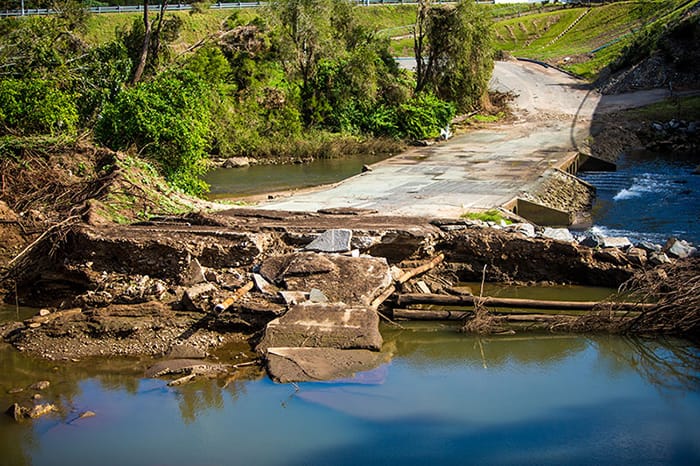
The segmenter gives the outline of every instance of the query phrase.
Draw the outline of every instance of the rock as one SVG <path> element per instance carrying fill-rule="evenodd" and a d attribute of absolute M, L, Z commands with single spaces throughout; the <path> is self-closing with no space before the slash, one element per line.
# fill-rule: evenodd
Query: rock
<path fill-rule="evenodd" d="M 670 263 L 671 261 L 665 253 L 661 252 L 653 252 L 648 255 L 649 263 L 654 266 Z"/>
<path fill-rule="evenodd" d="M 603 237 L 601 243 L 601 247 L 606 248 L 611 248 L 626 249 L 632 247 L 632 243 L 628 238 L 624 237 Z"/>
<path fill-rule="evenodd" d="M 369 308 L 350 307 L 342 304 L 330 304 L 304 303 L 292 307 L 285 315 L 273 320 L 267 324 L 264 336 L 257 348 L 258 352 L 265 353 L 270 347 L 320 347 L 346 349 L 364 349 L 379 350 L 383 341 L 378 329 L 378 314 Z"/>
<path fill-rule="evenodd" d="M 316 288 L 312 288 L 309 294 L 309 301 L 313 303 L 329 303 L 328 299 L 322 291 Z"/>
<path fill-rule="evenodd" d="M 209 299 L 217 289 L 212 283 L 203 283 L 186 289 L 182 297 L 181 304 L 185 310 L 207 312 L 209 304 Z"/>
<path fill-rule="evenodd" d="M 353 376 L 357 372 L 371 370 L 388 361 L 388 355 L 381 353 L 365 350 L 342 350 L 330 348 L 269 348 L 267 354 L 267 369 L 272 379 L 279 383 L 334 380 Z"/>
<path fill-rule="evenodd" d="M 541 235 L 546 238 L 554 239 L 556 240 L 568 242 L 573 242 L 574 238 L 568 229 L 564 228 L 556 228 L 546 227 Z"/>
<path fill-rule="evenodd" d="M 595 233 L 588 233 L 579 243 L 580 245 L 592 248 L 597 248 L 602 246 L 603 242 L 603 238 L 599 235 Z"/>
<path fill-rule="evenodd" d="M 596 250 L 593 255 L 595 259 L 612 264 L 619 266 L 625 266 L 630 262 L 622 251 L 616 248 L 606 248 L 604 249 Z"/>
<path fill-rule="evenodd" d="M 260 274 L 254 273 L 253 276 L 253 280 L 257 289 L 264 294 L 273 296 L 277 295 L 279 290 L 275 286 L 270 283 Z"/>
<path fill-rule="evenodd" d="M 17 422 L 18 422 L 25 418 L 25 414 L 28 410 L 17 403 L 13 403 L 4 413 L 13 418 Z"/>
<path fill-rule="evenodd" d="M 392 280 L 389 271 L 389 266 L 384 258 L 364 257 L 351 257 L 340 255 L 329 255 L 307 252 L 279 256 L 268 259 L 261 266 L 260 273 L 268 279 L 291 291 L 304 291 L 316 288 L 324 294 L 330 302 L 341 302 L 354 305 L 368 305 Z"/>
<path fill-rule="evenodd" d="M 346 229 L 331 229 L 324 232 L 304 248 L 307 250 L 312 251 L 333 253 L 338 252 L 346 252 L 351 250 L 352 230 Z"/>
<path fill-rule="evenodd" d="M 651 243 L 651 242 L 646 241 L 642 241 L 637 244 L 637 247 L 644 250 L 648 253 L 656 252 L 660 252 L 662 251 L 662 247 L 660 245 Z"/>
<path fill-rule="evenodd" d="M 15 387 L 15 388 L 10 389 L 6 392 L 9 394 L 15 394 L 20 393 L 24 391 L 24 388 L 19 387 Z"/>
<path fill-rule="evenodd" d="M 28 411 L 27 416 L 33 419 L 35 419 L 45 415 L 51 412 L 58 411 L 55 405 L 49 403 L 45 403 L 36 405 Z"/>
<path fill-rule="evenodd" d="M 644 249 L 632 247 L 627 250 L 627 256 L 630 261 L 635 264 L 642 266 L 646 264 L 647 260 L 647 253 Z"/>
<path fill-rule="evenodd" d="M 30 390 L 39 390 L 37 391 L 45 390 L 50 386 L 50 382 L 45 380 L 44 380 L 36 382 L 29 387 Z"/>
<path fill-rule="evenodd" d="M 46 316 L 50 314 L 50 311 L 51 310 L 42 308 L 42 309 L 39 310 L 39 316 Z"/>
<path fill-rule="evenodd" d="M 250 160 L 246 157 L 233 157 L 225 160 L 222 165 L 223 168 L 241 168 L 246 167 L 250 165 Z"/>
<path fill-rule="evenodd" d="M 508 226 L 508 229 L 522 234 L 530 238 L 535 238 L 536 234 L 534 225 L 527 223 L 519 223 Z"/>
<path fill-rule="evenodd" d="M 370 247 L 365 252 L 375 257 L 380 257 L 385 258 L 393 263 L 397 263 L 408 258 L 423 248 L 426 237 L 419 234 L 413 234 L 406 231 L 389 231 L 382 236 L 380 241 L 377 242 Z"/>
<path fill-rule="evenodd" d="M 87 419 L 85 418 L 95 417 L 96 415 L 96 413 L 92 411 L 88 410 L 86 410 L 80 414 L 76 420 Z"/>
<path fill-rule="evenodd" d="M 206 351 L 187 343 L 180 343 L 172 346 L 169 351 L 166 355 L 167 358 L 172 359 L 204 359 L 207 355 Z"/>
<path fill-rule="evenodd" d="M 260 274 L 269 281 L 275 283 L 283 282 L 286 277 L 299 276 L 305 276 L 319 274 L 325 274 L 337 271 L 337 267 L 331 259 L 327 256 L 314 253 L 309 252 L 305 253 L 297 253 L 280 256 L 275 256 L 267 259 L 260 267 Z"/>
<path fill-rule="evenodd" d="M 676 238 L 669 238 L 666 244 L 664 249 L 667 255 L 677 258 L 682 259 L 694 256 L 697 251 L 697 249 L 684 240 L 680 240 Z"/>
<path fill-rule="evenodd" d="M 195 258 L 190 260 L 187 268 L 183 272 L 181 280 L 181 284 L 185 286 L 191 286 L 199 284 L 207 281 L 205 276 L 205 272 L 199 261 Z"/>
<path fill-rule="evenodd" d="M 308 300 L 308 293 L 299 291 L 279 291 L 279 295 L 287 305 L 292 305 L 299 304 Z"/>

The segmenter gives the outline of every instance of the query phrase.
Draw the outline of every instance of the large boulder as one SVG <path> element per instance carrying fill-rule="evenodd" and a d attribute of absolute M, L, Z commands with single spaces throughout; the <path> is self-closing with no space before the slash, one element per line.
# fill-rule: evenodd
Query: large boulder
<path fill-rule="evenodd" d="M 380 350 L 383 341 L 378 328 L 378 315 L 373 309 L 352 307 L 341 304 L 307 303 L 295 305 L 285 314 L 267 324 L 264 336 L 257 348 L 259 352 L 265 353 L 270 347 L 320 347 L 344 349 L 361 349 Z"/>

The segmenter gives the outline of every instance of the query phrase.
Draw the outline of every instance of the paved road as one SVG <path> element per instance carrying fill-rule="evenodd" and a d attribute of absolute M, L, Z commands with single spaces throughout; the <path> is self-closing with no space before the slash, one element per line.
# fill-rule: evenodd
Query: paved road
<path fill-rule="evenodd" d="M 554 69 L 528 62 L 497 62 L 491 84 L 492 88 L 517 94 L 515 101 L 517 120 L 510 124 L 463 134 L 433 146 L 414 148 L 398 156 L 375 164 L 370 172 L 363 173 L 332 186 L 279 198 L 260 204 L 259 208 L 268 209 L 311 212 L 324 208 L 353 208 L 372 209 L 387 215 L 442 217 L 458 217 L 465 212 L 489 209 L 506 203 L 530 188 L 547 168 L 558 165 L 575 151 L 589 134 L 590 122 L 595 112 L 635 106 L 658 99 L 660 95 L 639 94 L 616 98 L 611 105 L 601 101 L 601 97 L 582 82 Z"/>

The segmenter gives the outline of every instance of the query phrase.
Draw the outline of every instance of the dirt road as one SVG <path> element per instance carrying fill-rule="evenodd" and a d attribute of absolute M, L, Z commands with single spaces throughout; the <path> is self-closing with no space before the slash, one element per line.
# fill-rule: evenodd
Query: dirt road
<path fill-rule="evenodd" d="M 358 208 L 378 210 L 381 214 L 438 217 L 458 217 L 465 212 L 484 210 L 503 205 L 531 188 L 547 168 L 559 166 L 576 152 L 590 134 L 590 124 L 595 115 L 603 112 L 642 105 L 665 97 L 664 91 L 654 91 L 602 98 L 585 83 L 555 69 L 534 63 L 510 61 L 497 63 L 491 83 L 492 89 L 512 92 L 518 96 L 514 102 L 516 121 L 460 135 L 448 141 L 426 147 L 414 148 L 400 155 L 374 165 L 371 171 L 363 173 L 332 186 L 322 189 L 275 199 L 258 206 L 263 209 L 312 212 L 324 208 Z"/>

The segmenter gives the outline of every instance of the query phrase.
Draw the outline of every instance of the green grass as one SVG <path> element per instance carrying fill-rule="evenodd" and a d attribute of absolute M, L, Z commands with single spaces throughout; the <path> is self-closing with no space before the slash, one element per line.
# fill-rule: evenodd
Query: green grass
<path fill-rule="evenodd" d="M 485 222 L 494 222 L 500 224 L 503 220 L 506 224 L 510 224 L 513 222 L 511 220 L 507 219 L 497 210 L 493 209 L 494 210 L 490 210 L 482 212 L 471 212 L 461 215 L 462 218 L 473 220 L 479 220 Z"/>
<path fill-rule="evenodd" d="M 694 97 L 675 98 L 669 99 L 647 106 L 635 109 L 625 111 L 625 118 L 639 120 L 654 120 L 667 121 L 675 118 L 687 120 L 700 120 L 700 96 L 692 96 Z"/>
<path fill-rule="evenodd" d="M 576 8 L 531 14 L 500 21 L 495 25 L 497 48 L 511 53 L 512 55 L 552 62 L 579 75 L 591 79 L 595 78 L 600 70 L 617 59 L 622 54 L 623 48 L 632 41 L 635 32 L 676 18 L 697 4 L 698 0 L 649 0 L 612 3 L 592 8 L 574 27 L 557 39 L 587 8 Z M 610 45 L 594 53 L 595 48 Z M 565 57 L 574 58 L 565 62 Z"/>
<path fill-rule="evenodd" d="M 662 25 L 676 18 L 697 5 L 699 0 L 648 0 L 611 3 L 595 7 L 570 30 L 557 39 L 586 9 L 582 7 L 571 8 L 560 5 L 520 4 L 503 4 L 481 5 L 489 10 L 495 21 L 496 48 L 516 56 L 548 61 L 587 79 L 595 79 L 600 70 L 617 60 L 633 39 L 635 31 Z M 412 28 L 415 22 L 417 7 L 413 5 L 389 5 L 356 8 L 359 23 L 379 33 L 393 38 L 389 50 L 396 56 L 413 56 Z M 172 45 L 179 50 L 219 30 L 221 24 L 233 12 L 213 9 L 203 14 L 192 15 L 187 12 L 174 12 L 169 14 L 181 16 L 183 22 L 181 37 Z M 90 43 L 102 43 L 114 38 L 116 29 L 129 27 L 135 19 L 141 19 L 141 14 L 103 14 L 91 16 L 85 38 Z M 262 13 L 262 9 L 237 9 L 242 19 L 252 18 Z M 606 46 L 593 54 L 592 51 L 602 46 Z"/>

